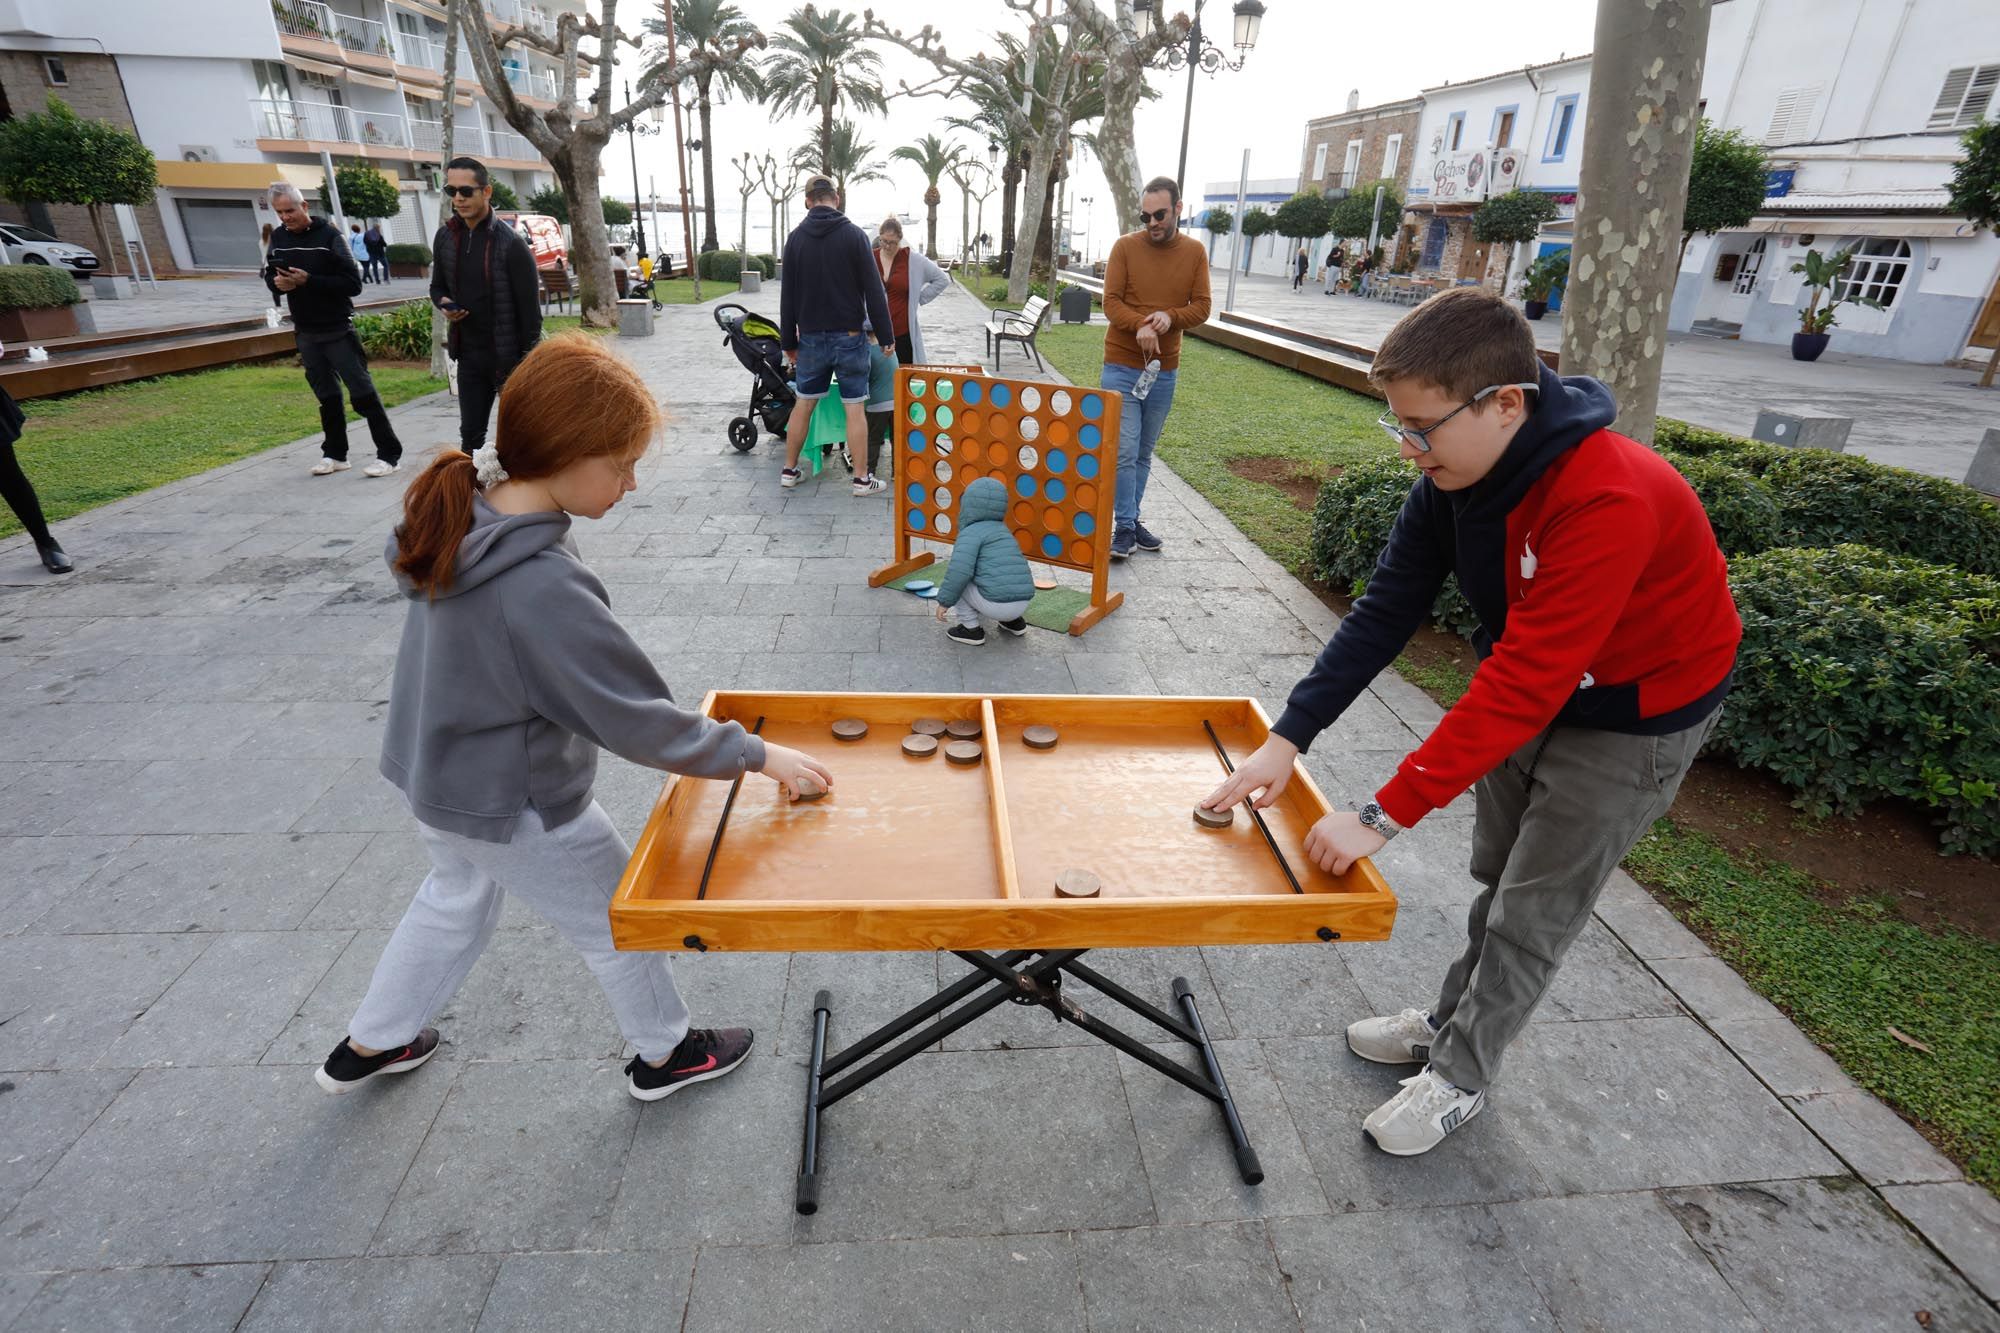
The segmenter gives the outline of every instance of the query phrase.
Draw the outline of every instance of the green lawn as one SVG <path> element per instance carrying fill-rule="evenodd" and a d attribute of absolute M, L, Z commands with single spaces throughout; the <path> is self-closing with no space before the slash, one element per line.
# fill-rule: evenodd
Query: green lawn
<path fill-rule="evenodd" d="M 17 452 L 51 522 L 317 432 L 318 407 L 295 360 L 157 378 L 21 405 L 28 421 Z M 378 365 L 371 372 L 384 401 L 391 407 L 445 387 L 422 370 Z M 23 530 L 11 511 L 0 506 L 0 538 Z"/>
<path fill-rule="evenodd" d="M 1751 857 L 1733 857 L 1708 838 L 1662 821 L 1627 859 L 1626 868 L 1653 888 L 1762 994 L 1779 1005 L 1862 1086 L 1933 1131 L 1933 1137 L 1980 1183 L 2000 1191 L 2000 959 L 2000 946 L 1956 930 L 1926 930 L 1899 920 L 1891 904 L 1867 899 L 1832 907 L 1814 893 L 1810 878 L 1786 866 Z M 1892 1027 L 1931 1049 L 1921 1050 L 1896 1040 Z"/>
<path fill-rule="evenodd" d="M 1236 475 L 1228 465 L 1254 458 L 1284 459 L 1296 473 L 1323 476 L 1328 469 L 1387 451 L 1392 447 L 1374 422 L 1382 410 L 1379 402 L 1237 352 L 1192 338 L 1184 338 L 1175 401 L 1156 453 L 1287 570 L 1302 569 L 1312 521 L 1277 485 Z M 1043 331 L 1037 342 L 1045 357 L 1074 382 L 1096 385 L 1101 376 L 1104 327 L 1057 324 Z"/>

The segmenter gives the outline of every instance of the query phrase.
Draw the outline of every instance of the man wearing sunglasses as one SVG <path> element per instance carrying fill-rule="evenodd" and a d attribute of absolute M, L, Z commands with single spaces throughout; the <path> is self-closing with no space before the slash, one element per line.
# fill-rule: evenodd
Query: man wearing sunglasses
<path fill-rule="evenodd" d="M 1478 667 L 1469 690 L 1360 811 L 1329 813 L 1306 836 L 1306 854 L 1336 875 L 1474 786 L 1471 876 L 1484 887 L 1469 911 L 1466 946 L 1429 1005 L 1350 1025 L 1349 1047 L 1365 1061 L 1422 1066 L 1362 1127 L 1385 1153 L 1423 1154 L 1481 1111 L 1507 1046 L 1521 1033 L 1618 862 L 1670 807 L 1682 780 L 1719 718 L 1742 633 L 1723 558 L 1699 499 L 1669 462 L 1610 429 L 1618 407 L 1600 382 L 1556 375 L 1538 361 L 1531 331 L 1518 310 L 1487 290 L 1465 287 L 1430 298 L 1405 317 L 1379 347 L 1370 375 L 1390 402 L 1382 423 L 1401 455 L 1420 470 L 1367 587 L 1289 700 L 1268 741 L 1203 803 L 1224 809 L 1260 790 L 1260 808 L 1278 799 L 1296 759 L 1395 659 L 1452 574 L 1479 618 Z M 1585 1086 L 1557 1094 L 1583 1103 L 1603 1094 Z"/>
<path fill-rule="evenodd" d="M 486 166 L 472 157 L 455 157 L 447 166 L 444 189 L 453 214 L 435 234 L 430 297 L 448 319 L 447 349 L 457 363 L 461 448 L 470 455 L 484 444 L 492 406 L 511 371 L 542 336 L 539 280 L 532 248 L 516 230 L 498 221 L 491 208 L 491 187 Z"/>
<path fill-rule="evenodd" d="M 1207 320 L 1211 305 L 1207 256 L 1203 245 L 1178 230 L 1180 191 L 1177 182 L 1161 176 L 1147 183 L 1142 194 L 1141 230 L 1123 236 L 1114 244 L 1106 268 L 1102 302 L 1109 325 L 1105 341 L 1101 388 L 1122 395 L 1111 556 L 1120 561 L 1136 550 L 1159 552 L 1164 543 L 1141 522 L 1141 509 L 1154 451 L 1174 397 L 1182 332 Z M 1136 395 L 1148 363 L 1157 359 L 1160 368 L 1144 398 Z"/>

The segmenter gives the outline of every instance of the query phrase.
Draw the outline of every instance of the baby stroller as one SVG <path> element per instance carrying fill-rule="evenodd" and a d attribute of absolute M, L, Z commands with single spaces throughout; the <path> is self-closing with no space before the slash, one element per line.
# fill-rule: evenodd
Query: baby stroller
<path fill-rule="evenodd" d="M 795 401 L 776 324 L 735 303 L 724 303 L 716 308 L 713 316 L 724 334 L 724 341 L 754 378 L 747 414 L 732 419 L 727 426 L 729 442 L 740 452 L 753 450 L 759 439 L 758 423 L 770 434 L 783 438 Z"/>

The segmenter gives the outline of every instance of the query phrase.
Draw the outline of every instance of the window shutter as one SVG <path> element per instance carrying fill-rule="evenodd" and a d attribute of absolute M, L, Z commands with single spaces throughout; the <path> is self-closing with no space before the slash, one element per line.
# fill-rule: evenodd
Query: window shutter
<path fill-rule="evenodd" d="M 1975 70 L 1969 67 L 1949 71 L 1928 123 L 1929 128 L 1950 127 L 1955 118 Z"/>
<path fill-rule="evenodd" d="M 1969 91 L 1956 116 L 1955 127 L 1966 127 L 1976 124 L 1982 119 L 1996 88 L 2000 86 L 2000 65 L 1990 65 L 1977 68 L 1971 79 Z"/>
<path fill-rule="evenodd" d="M 1779 94 L 1766 137 L 1766 141 L 1773 144 L 1784 142 L 1789 136 L 1789 128 L 1797 97 L 1797 90 L 1784 90 Z"/>
<path fill-rule="evenodd" d="M 1809 133 L 1812 117 L 1822 85 L 1815 84 L 1782 90 L 1778 97 L 1766 138 L 1767 143 L 1774 144 L 1798 141 Z"/>

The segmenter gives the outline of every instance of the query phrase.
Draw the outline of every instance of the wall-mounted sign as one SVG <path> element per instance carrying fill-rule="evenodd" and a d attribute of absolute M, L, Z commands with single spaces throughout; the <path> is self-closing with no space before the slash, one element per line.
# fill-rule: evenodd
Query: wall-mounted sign
<path fill-rule="evenodd" d="M 1765 198 L 1785 197 L 1791 191 L 1797 168 L 1784 168 L 1767 171 L 1766 191 Z"/>

